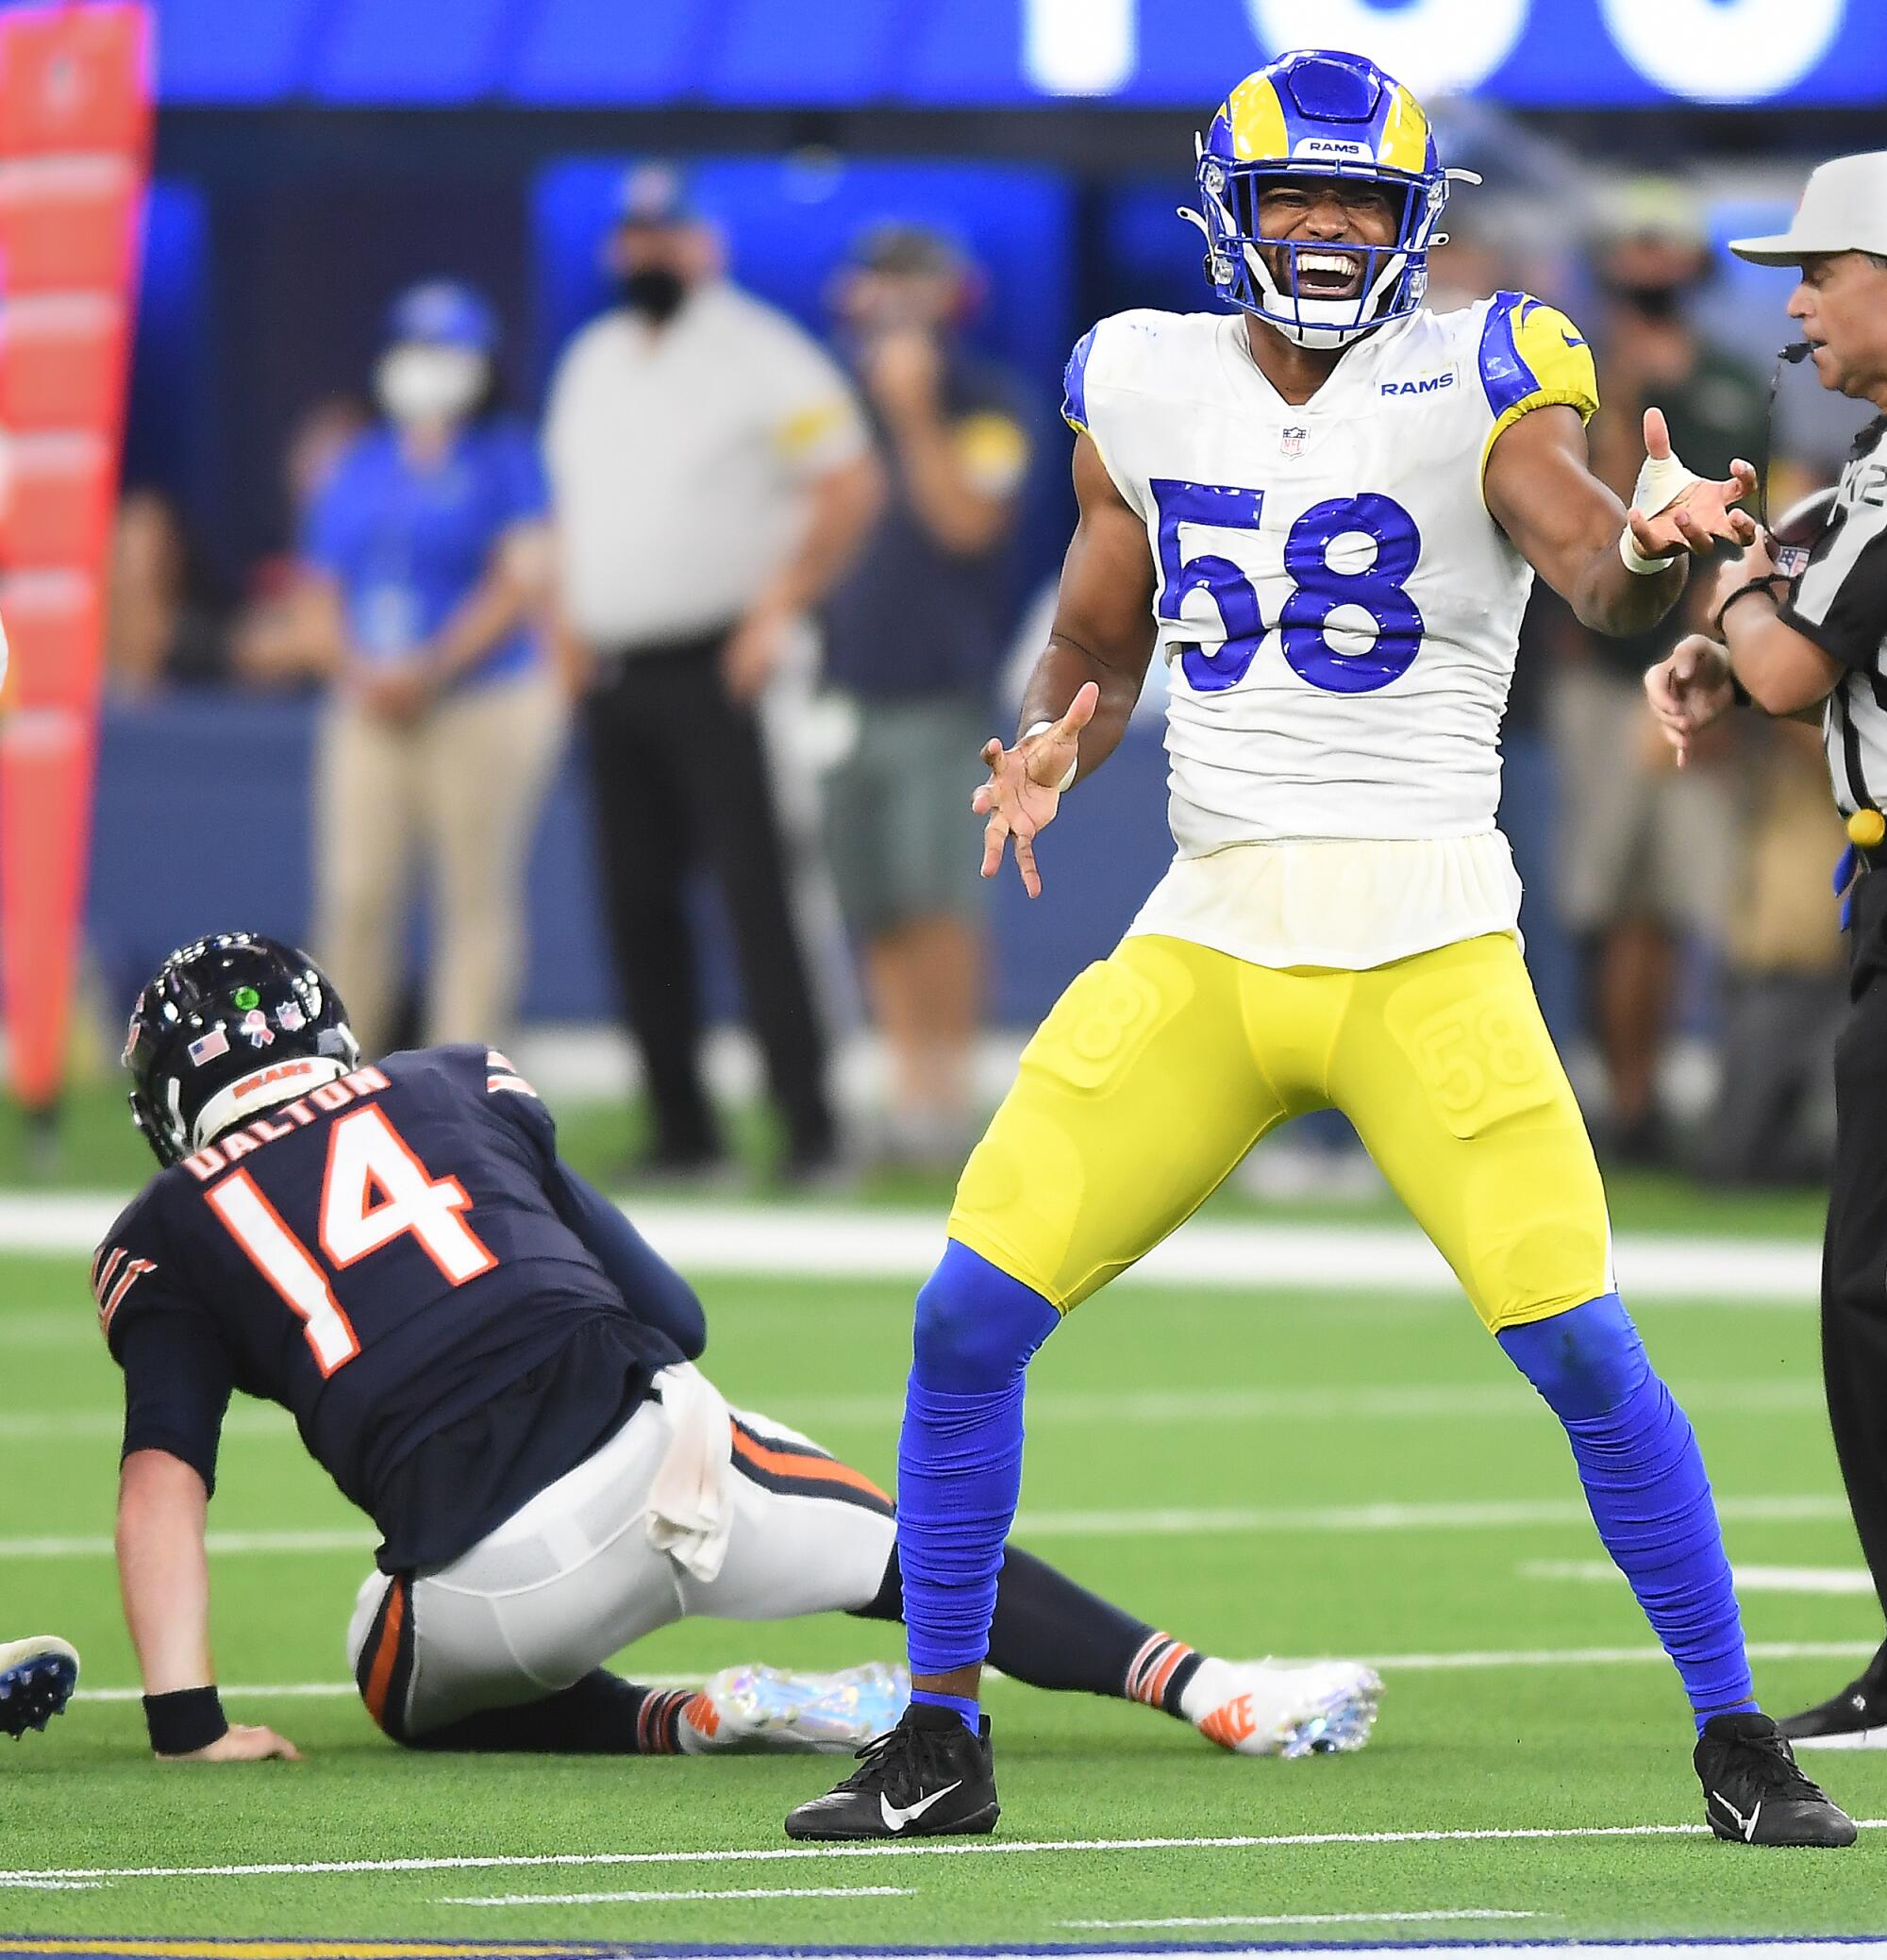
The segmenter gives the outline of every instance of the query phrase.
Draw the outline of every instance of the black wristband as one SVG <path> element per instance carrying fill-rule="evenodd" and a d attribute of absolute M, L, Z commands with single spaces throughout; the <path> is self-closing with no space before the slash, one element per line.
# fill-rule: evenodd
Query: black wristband
<path fill-rule="evenodd" d="M 1766 595 L 1778 609 L 1787 600 L 1794 583 L 1784 575 L 1773 573 L 1751 580 L 1732 591 L 1716 610 L 1710 623 L 1712 634 L 1720 639 L 1722 635 L 1722 622 L 1729 608 L 1739 600 L 1758 592 Z"/>
<path fill-rule="evenodd" d="M 228 1727 L 215 1685 L 209 1685 L 142 1698 L 151 1747 L 157 1755 L 188 1755 L 211 1744 L 227 1733 Z"/>

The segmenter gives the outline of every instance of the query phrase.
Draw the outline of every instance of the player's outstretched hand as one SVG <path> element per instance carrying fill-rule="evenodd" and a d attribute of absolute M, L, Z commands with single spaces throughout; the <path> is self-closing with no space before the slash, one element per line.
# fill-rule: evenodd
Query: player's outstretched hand
<path fill-rule="evenodd" d="M 1745 546 L 1756 541 L 1757 526 L 1750 513 L 1731 508 L 1755 492 L 1757 472 L 1747 461 L 1733 460 L 1729 477 L 1721 480 L 1700 479 L 1687 486 L 1672 502 L 1649 516 L 1634 506 L 1627 516 L 1636 548 L 1646 558 L 1667 557 L 1681 551 L 1695 556 L 1709 556 L 1720 542 Z M 1643 419 L 1646 455 L 1653 462 L 1668 460 L 1673 453 L 1665 419 L 1661 410 L 1647 407 Z"/>
<path fill-rule="evenodd" d="M 1685 766 L 1695 736 L 1728 711 L 1734 701 L 1729 658 L 1724 646 L 1701 634 L 1692 634 L 1681 640 L 1667 657 L 1645 671 L 1644 684 L 1651 712 L 1662 732 L 1676 752 L 1678 767 Z"/>
<path fill-rule="evenodd" d="M 246 1762 L 273 1759 L 298 1761 L 303 1759 L 293 1745 L 268 1728 L 260 1726 L 232 1725 L 220 1738 L 200 1750 L 184 1754 L 160 1756 L 159 1760 L 170 1763 L 202 1763 Z"/>
<path fill-rule="evenodd" d="M 1012 839 L 1018 870 L 1029 897 L 1039 897 L 1042 885 L 1033 847 L 1034 837 L 1055 818 L 1060 796 L 1060 784 L 1077 757 L 1078 734 L 1093 717 L 1100 696 L 1097 684 L 1084 682 L 1060 719 L 1009 749 L 995 737 L 983 746 L 982 759 L 990 769 L 990 779 L 973 794 L 972 810 L 987 818 L 981 876 L 991 879 L 1000 870 L 1007 842 Z"/>

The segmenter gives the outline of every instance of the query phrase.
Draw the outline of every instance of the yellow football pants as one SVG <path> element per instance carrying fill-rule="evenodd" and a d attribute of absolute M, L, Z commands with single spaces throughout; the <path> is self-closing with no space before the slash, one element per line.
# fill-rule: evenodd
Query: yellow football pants
<path fill-rule="evenodd" d="M 1024 1051 L 1017 1081 L 963 1169 L 948 1233 L 1066 1312 L 1149 1251 L 1193 1213 L 1264 1133 L 1290 1116 L 1333 1105 L 1347 1115 L 1380 1170 L 1455 1271 L 1480 1316 L 1495 1331 L 1563 1313 L 1611 1289 L 1609 1226 L 1600 1178 L 1579 1111 L 1540 1014 L 1519 950 L 1508 935 L 1486 935 L 1363 971 L 1260 967 L 1187 941 L 1134 936 L 1075 980 Z"/>

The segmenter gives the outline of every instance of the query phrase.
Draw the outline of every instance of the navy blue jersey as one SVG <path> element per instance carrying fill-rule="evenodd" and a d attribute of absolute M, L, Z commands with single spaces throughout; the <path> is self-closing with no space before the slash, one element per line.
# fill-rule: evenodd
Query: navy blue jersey
<path fill-rule="evenodd" d="M 234 1085 L 277 1098 L 305 1076 L 307 1093 L 273 1103 L 154 1180 L 115 1224 L 93 1263 L 93 1286 L 107 1340 L 126 1379 L 125 1450 L 159 1447 L 194 1465 L 213 1487 L 217 1434 L 231 1389 L 276 1401 L 292 1413 L 309 1450 L 384 1533 L 379 1562 L 390 1571 L 448 1562 L 601 1443 L 646 1399 L 654 1372 L 700 1349 L 699 1311 L 684 1282 L 655 1259 L 622 1218 L 558 1164 L 553 1119 L 502 1055 L 478 1046 L 408 1052 L 342 1075 L 334 1064 L 296 1057 Z"/>

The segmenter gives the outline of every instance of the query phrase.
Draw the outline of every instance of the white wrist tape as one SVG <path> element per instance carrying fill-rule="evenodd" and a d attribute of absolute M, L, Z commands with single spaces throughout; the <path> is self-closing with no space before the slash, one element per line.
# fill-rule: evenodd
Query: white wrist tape
<path fill-rule="evenodd" d="M 1038 721 L 1023 731 L 1018 743 L 1027 742 L 1053 729 L 1056 725 L 1052 720 L 1044 719 Z M 1059 793 L 1065 793 L 1072 785 L 1078 771 L 1078 755 L 1069 764 L 1062 777 L 1054 786 Z"/>
<path fill-rule="evenodd" d="M 1645 456 L 1632 491 L 1632 506 L 1647 518 L 1658 515 L 1672 505 L 1688 488 L 1703 479 L 1674 454 L 1661 459 Z M 1647 559 L 1636 549 L 1628 528 L 1621 535 L 1620 555 L 1628 569 L 1640 576 L 1649 576 L 1667 567 L 1677 558 L 1675 553 L 1660 559 Z"/>
<path fill-rule="evenodd" d="M 1637 548 L 1628 525 L 1619 535 L 1619 554 L 1628 570 L 1638 576 L 1652 576 L 1667 568 L 1676 561 L 1676 554 L 1658 558 L 1646 558 Z"/>
<path fill-rule="evenodd" d="M 1632 503 L 1645 516 L 1655 516 L 1666 509 L 1691 486 L 1704 479 L 1689 469 L 1674 455 L 1660 459 L 1645 457 L 1634 486 Z"/>

